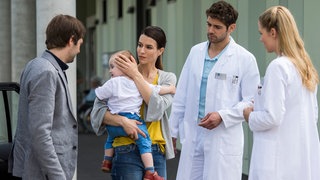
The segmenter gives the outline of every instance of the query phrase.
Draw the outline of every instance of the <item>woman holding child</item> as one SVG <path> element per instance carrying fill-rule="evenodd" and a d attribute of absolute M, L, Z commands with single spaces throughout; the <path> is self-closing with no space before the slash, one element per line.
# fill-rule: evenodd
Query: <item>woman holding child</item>
<path fill-rule="evenodd" d="M 167 111 L 172 102 L 173 94 L 160 95 L 151 88 L 148 83 L 163 86 L 176 85 L 176 76 L 172 73 L 163 71 L 162 58 L 165 49 L 166 41 L 166 36 L 164 32 L 161 28 L 154 26 L 148 26 L 141 33 L 137 47 L 137 56 L 139 61 L 138 65 L 133 57 L 130 58 L 120 55 L 115 58 L 119 69 L 132 79 L 136 85 L 144 101 L 140 110 L 141 118 L 146 122 L 148 132 L 152 142 L 152 152 L 155 170 L 156 173 L 149 175 L 145 175 L 145 171 L 144 166 L 141 160 L 140 154 L 134 140 L 138 138 L 138 134 L 145 134 L 136 126 L 141 122 L 130 120 L 123 116 L 111 114 L 104 101 L 96 99 L 94 105 L 91 115 L 92 125 L 97 135 L 103 134 L 106 125 L 121 126 L 129 136 L 125 137 L 118 137 L 114 139 L 113 147 L 115 148 L 115 154 L 113 159 L 111 175 L 114 180 L 121 179 L 130 179 L 134 180 L 149 179 L 157 179 L 166 178 L 166 159 L 174 158 L 174 152 L 169 127 Z"/>

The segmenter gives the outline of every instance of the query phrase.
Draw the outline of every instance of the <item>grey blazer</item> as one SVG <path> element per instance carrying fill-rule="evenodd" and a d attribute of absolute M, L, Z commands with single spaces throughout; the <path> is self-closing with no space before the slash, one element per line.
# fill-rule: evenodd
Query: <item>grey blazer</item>
<path fill-rule="evenodd" d="M 74 174 L 77 163 L 78 133 L 78 127 L 76 119 L 72 109 L 71 99 L 66 78 L 58 63 L 51 54 L 45 51 L 41 56 L 30 61 L 26 66 L 21 76 L 20 83 L 20 92 L 18 116 L 18 122 L 13 146 L 9 160 L 9 172 L 12 172 L 14 176 L 22 177 L 25 180 L 40 180 L 44 179 L 55 180 L 71 180 Z"/>

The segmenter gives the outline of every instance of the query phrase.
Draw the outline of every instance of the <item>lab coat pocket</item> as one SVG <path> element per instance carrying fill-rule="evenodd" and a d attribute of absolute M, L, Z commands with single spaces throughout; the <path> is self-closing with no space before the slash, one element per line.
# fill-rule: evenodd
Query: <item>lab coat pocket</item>
<path fill-rule="evenodd" d="M 261 84 L 259 85 L 258 85 L 256 93 L 255 93 L 253 101 L 254 101 L 254 110 L 263 110 L 263 104 L 264 102 L 262 94 L 262 90 L 263 86 Z"/>
<path fill-rule="evenodd" d="M 217 79 L 217 89 L 220 89 L 217 92 L 218 97 L 219 97 L 223 99 L 238 99 L 239 93 L 239 77 L 236 75 L 225 75 L 227 76 L 223 79 Z"/>
<path fill-rule="evenodd" d="M 276 172 L 277 168 L 276 163 L 276 142 L 270 140 L 262 139 L 259 138 L 254 140 L 250 168 L 250 177 L 251 175 L 253 179 L 265 180 L 276 179 Z"/>
<path fill-rule="evenodd" d="M 236 156 L 240 156 L 242 153 L 242 147 L 240 143 L 240 142 L 237 141 L 229 138 L 227 137 L 221 137 L 220 140 L 220 146 L 219 150 L 222 155 Z"/>

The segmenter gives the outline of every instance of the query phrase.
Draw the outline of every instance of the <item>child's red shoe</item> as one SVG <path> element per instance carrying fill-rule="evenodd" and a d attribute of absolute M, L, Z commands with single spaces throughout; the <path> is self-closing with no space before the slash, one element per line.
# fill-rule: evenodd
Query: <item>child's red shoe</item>
<path fill-rule="evenodd" d="M 164 178 L 158 175 L 157 172 L 151 173 L 153 172 L 147 171 L 146 172 L 144 176 L 144 179 L 142 180 L 164 180 Z"/>
<path fill-rule="evenodd" d="M 111 172 L 112 164 L 112 162 L 107 160 L 103 160 L 102 163 L 101 170 L 106 173 L 107 173 Z"/>

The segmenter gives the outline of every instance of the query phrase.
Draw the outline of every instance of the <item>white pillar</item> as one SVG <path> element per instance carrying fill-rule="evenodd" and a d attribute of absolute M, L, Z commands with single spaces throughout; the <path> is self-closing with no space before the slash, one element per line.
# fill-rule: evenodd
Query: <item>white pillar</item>
<path fill-rule="evenodd" d="M 33 59 L 36 55 L 35 26 L 36 26 L 35 13 L 35 0 L 12 0 L 11 3 L 11 43 L 12 75 L 11 80 L 14 81 L 19 82 L 21 73 L 25 65 L 29 60 Z"/>
<path fill-rule="evenodd" d="M 45 35 L 45 31 L 48 24 L 53 17 L 59 14 L 67 14 L 75 17 L 76 11 L 76 1 L 74 0 L 36 0 L 36 5 L 37 23 L 36 27 L 37 37 L 37 54 L 40 55 L 46 49 L 45 42 L 46 38 Z M 67 72 L 69 88 L 71 93 L 74 112 L 76 112 L 76 104 L 77 106 L 76 99 L 76 60 L 72 63 L 68 64 L 70 68 L 65 72 Z"/>
<path fill-rule="evenodd" d="M 48 24 L 53 17 L 59 14 L 67 14 L 75 17 L 76 15 L 76 0 L 36 0 L 36 4 L 37 24 L 36 28 L 37 36 L 37 53 L 38 55 L 42 53 L 46 48 L 45 43 L 46 38 L 45 35 L 45 31 Z M 76 60 L 72 63 L 68 64 L 70 68 L 65 72 L 67 72 L 68 80 L 68 84 L 72 98 L 73 109 L 76 114 L 77 101 L 76 94 L 77 94 L 76 89 Z M 75 174 L 73 178 L 75 180 L 77 179 L 76 172 L 75 170 Z"/>
<path fill-rule="evenodd" d="M 11 27 L 10 18 L 11 20 L 10 11 L 10 0 L 1 0 L 0 3 L 0 22 L 1 26 L 0 37 L 0 65 L 0 82 L 7 82 L 11 81 L 11 31 Z"/>

